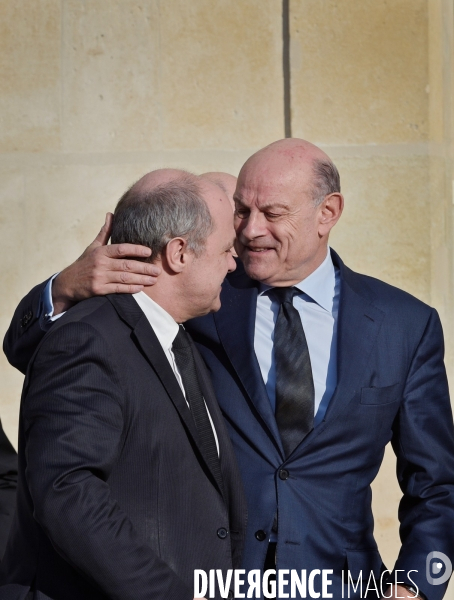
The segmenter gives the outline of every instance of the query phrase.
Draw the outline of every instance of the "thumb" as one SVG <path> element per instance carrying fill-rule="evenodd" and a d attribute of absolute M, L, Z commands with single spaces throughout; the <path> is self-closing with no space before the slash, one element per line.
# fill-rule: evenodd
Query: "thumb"
<path fill-rule="evenodd" d="M 113 213 L 107 212 L 105 222 L 95 239 L 90 245 L 89 248 L 94 248 L 99 246 L 103 246 L 107 245 L 108 240 L 109 240 L 112 228 L 113 218 Z"/>
<path fill-rule="evenodd" d="M 106 216 L 105 222 L 98 234 L 94 240 L 84 251 L 78 260 L 82 259 L 88 254 L 92 251 L 99 247 L 106 246 L 110 236 L 112 227 L 113 215 L 112 213 L 107 213 Z"/>

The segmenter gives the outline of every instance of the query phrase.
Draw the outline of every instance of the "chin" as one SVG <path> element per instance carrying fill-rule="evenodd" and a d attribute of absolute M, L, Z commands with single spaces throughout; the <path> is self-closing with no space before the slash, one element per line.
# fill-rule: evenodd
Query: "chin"
<path fill-rule="evenodd" d="M 216 302 L 214 302 L 210 310 L 210 312 L 215 312 L 219 311 L 221 307 L 221 302 L 219 297 Z"/>
<path fill-rule="evenodd" d="M 252 264 L 248 261 L 249 262 L 244 263 L 244 267 L 245 271 L 250 278 L 260 281 L 265 282 L 273 276 L 273 272 L 268 268 L 264 265 Z"/>
<path fill-rule="evenodd" d="M 249 253 L 245 253 L 244 259 L 242 259 L 243 265 L 246 272 L 252 279 L 263 281 L 270 277 L 275 273 L 275 269 L 272 268 L 271 256 L 262 257 L 258 256 L 253 256 Z"/>

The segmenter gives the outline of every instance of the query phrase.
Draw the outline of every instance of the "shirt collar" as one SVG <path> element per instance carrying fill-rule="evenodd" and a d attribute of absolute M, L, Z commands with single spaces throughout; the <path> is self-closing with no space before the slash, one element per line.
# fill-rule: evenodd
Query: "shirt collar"
<path fill-rule="evenodd" d="M 335 269 L 333 264 L 329 246 L 327 255 L 321 265 L 307 277 L 293 286 L 297 288 L 308 296 L 328 312 L 332 312 L 333 302 L 333 298 L 335 291 Z M 259 289 L 259 294 L 262 294 L 273 287 L 261 283 Z"/>
<path fill-rule="evenodd" d="M 142 291 L 132 295 L 137 302 L 147 318 L 164 350 L 168 350 L 171 349 L 173 342 L 179 330 L 179 326 L 170 314 L 154 301 L 146 294 Z"/>

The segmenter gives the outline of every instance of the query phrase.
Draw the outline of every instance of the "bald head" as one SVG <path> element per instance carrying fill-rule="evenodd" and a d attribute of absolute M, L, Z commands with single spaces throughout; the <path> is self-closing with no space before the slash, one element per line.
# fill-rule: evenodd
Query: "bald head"
<path fill-rule="evenodd" d="M 330 161 L 328 155 L 319 148 L 313 144 L 304 140 L 295 138 L 286 138 L 275 142 L 265 147 L 254 154 L 247 160 L 242 170 L 260 162 L 269 166 L 279 164 L 280 167 L 290 168 L 294 168 L 296 164 L 312 163 L 315 159 Z"/>
<path fill-rule="evenodd" d="M 198 178 L 190 173 L 179 169 L 157 169 L 146 174 L 141 178 L 131 187 L 129 191 L 138 194 L 149 192 L 159 186 L 163 186 L 169 183 L 183 180 L 192 182 L 195 186 Z"/>
<path fill-rule="evenodd" d="M 233 218 L 231 206 L 231 203 L 224 187 L 204 176 L 198 176 L 198 182 L 199 188 L 203 197 L 209 208 L 211 214 L 233 225 Z"/>
<path fill-rule="evenodd" d="M 259 155 L 274 154 L 285 154 L 290 157 L 295 156 L 311 155 L 315 158 L 329 159 L 328 155 L 318 147 L 310 142 L 299 138 L 285 138 L 270 144 L 257 152 L 249 158 L 247 162 L 255 157 Z"/>
<path fill-rule="evenodd" d="M 237 178 L 230 174 L 223 172 L 208 172 L 200 176 L 202 179 L 207 180 L 213 183 L 220 188 L 225 192 L 228 198 L 230 207 L 233 213 L 235 210 L 235 203 L 233 198 L 236 188 L 237 182 Z M 232 247 L 231 251 L 233 256 L 236 257 L 238 256 L 234 247 Z"/>
<path fill-rule="evenodd" d="M 227 173 L 217 172 L 207 173 L 198 177 L 186 171 L 177 169 L 159 169 L 148 173 L 141 178 L 130 188 L 129 192 L 140 194 L 144 194 L 151 192 L 157 188 L 164 188 L 168 185 L 172 186 L 175 184 L 186 186 L 190 189 L 197 189 L 204 198 L 205 202 L 210 205 L 210 209 L 217 210 L 219 206 L 226 206 L 226 199 L 233 203 L 233 195 L 236 185 L 237 178 Z M 213 198 L 216 198 L 216 202 L 213 202 Z"/>
<path fill-rule="evenodd" d="M 189 250 L 198 255 L 203 249 L 205 240 L 214 228 L 214 221 L 204 196 L 202 188 L 208 184 L 214 188 L 218 195 L 222 195 L 226 208 L 229 204 L 225 194 L 215 185 L 185 171 L 172 169 L 160 169 L 147 174 L 134 184 L 123 196 L 118 203 L 115 211 L 111 238 L 113 243 L 130 243 L 144 245 L 153 250 L 149 261 L 156 261 L 169 240 L 175 237 L 182 237 L 186 239 Z"/>
<path fill-rule="evenodd" d="M 326 259 L 329 232 L 339 218 L 343 207 L 338 172 L 329 157 L 318 147 L 304 140 L 296 139 L 284 139 L 269 145 L 251 156 L 241 169 L 234 198 L 236 206 L 235 227 L 237 234 L 236 249 L 249 276 L 264 283 L 275 286 L 290 286 L 300 282 L 317 268 Z"/>
<path fill-rule="evenodd" d="M 234 210 L 234 202 L 233 198 L 237 183 L 237 177 L 225 172 L 208 172 L 201 175 L 202 178 L 207 179 L 219 186 L 227 195 L 232 207 L 232 210 Z"/>
<path fill-rule="evenodd" d="M 277 184 L 288 185 L 299 188 L 306 197 L 312 197 L 315 204 L 319 204 L 328 193 L 340 192 L 340 181 L 338 171 L 327 154 L 315 145 L 305 140 L 294 138 L 287 138 L 275 142 L 258 151 L 247 160 L 240 171 L 239 179 L 242 183 L 246 178 L 253 179 L 255 185 L 266 186 L 268 182 L 273 185 Z"/>

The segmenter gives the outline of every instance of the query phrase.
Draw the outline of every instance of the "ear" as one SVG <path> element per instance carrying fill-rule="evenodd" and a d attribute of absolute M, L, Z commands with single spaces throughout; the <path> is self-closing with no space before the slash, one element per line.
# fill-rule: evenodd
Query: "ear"
<path fill-rule="evenodd" d="M 320 237 L 326 236 L 338 221 L 342 213 L 344 205 L 344 199 L 342 194 L 337 192 L 327 195 L 319 207 L 319 218 L 318 233 Z"/>
<path fill-rule="evenodd" d="M 193 255 L 188 251 L 186 239 L 178 237 L 169 241 L 163 251 L 163 257 L 169 270 L 175 274 L 180 273 L 184 270 Z"/>

